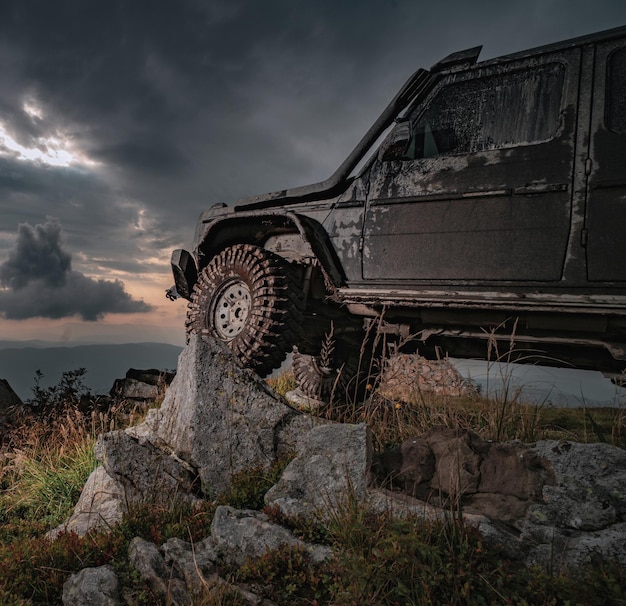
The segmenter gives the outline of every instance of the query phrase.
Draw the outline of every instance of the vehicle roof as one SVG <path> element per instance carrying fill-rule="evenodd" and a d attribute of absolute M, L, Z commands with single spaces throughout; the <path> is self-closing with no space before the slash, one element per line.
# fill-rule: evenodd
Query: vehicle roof
<path fill-rule="evenodd" d="M 480 66 L 484 65 L 528 57 L 589 44 L 593 44 L 604 41 L 626 37 L 626 26 L 619 27 L 569 39 L 520 51 L 490 59 L 480 62 Z"/>

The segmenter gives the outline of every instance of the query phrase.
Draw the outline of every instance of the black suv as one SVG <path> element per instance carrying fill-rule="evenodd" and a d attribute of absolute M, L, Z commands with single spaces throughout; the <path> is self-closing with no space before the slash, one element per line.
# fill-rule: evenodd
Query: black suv
<path fill-rule="evenodd" d="M 228 343 L 244 364 L 263 376 L 279 365 L 289 351 L 294 350 L 294 369 L 301 392 L 313 397 L 326 397 L 331 386 L 354 376 L 370 335 L 429 356 L 441 352 L 460 357 L 484 357 L 505 349 L 521 360 L 594 369 L 619 376 L 626 366 L 626 27 L 623 27 L 478 63 L 479 47 L 449 55 L 429 69 L 415 72 L 339 169 L 325 182 L 239 200 L 231 207 L 219 203 L 202 214 L 197 224 L 194 253 L 178 249 L 171 255 L 175 284 L 167 296 L 189 299 L 187 330 L 210 334 Z M 388 135 L 377 149 L 372 147 L 387 129 Z"/>

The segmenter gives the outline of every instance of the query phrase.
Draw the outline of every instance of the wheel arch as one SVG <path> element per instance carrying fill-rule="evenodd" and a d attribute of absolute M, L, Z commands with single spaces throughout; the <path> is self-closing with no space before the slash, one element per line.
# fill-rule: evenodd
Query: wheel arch
<path fill-rule="evenodd" d="M 272 251 L 292 261 L 303 261 L 308 258 L 317 259 L 325 276 L 327 285 L 336 288 L 345 282 L 345 275 L 331 245 L 327 235 L 322 225 L 309 217 L 292 212 L 258 212 L 238 213 L 231 217 L 224 217 L 207 224 L 199 236 L 196 251 L 199 272 L 209 263 L 210 259 L 226 247 L 238 244 L 252 244 Z"/>

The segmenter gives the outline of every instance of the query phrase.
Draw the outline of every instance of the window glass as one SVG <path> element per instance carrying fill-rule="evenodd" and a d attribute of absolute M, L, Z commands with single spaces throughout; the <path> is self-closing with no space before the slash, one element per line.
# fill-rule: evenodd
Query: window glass
<path fill-rule="evenodd" d="M 560 64 L 552 64 L 527 70 L 510 72 L 455 83 L 442 87 L 413 124 L 413 134 L 406 157 L 415 159 L 474 152 L 524 144 L 530 144 L 548 140 L 554 137 L 558 129 L 565 68 Z"/>
<path fill-rule="evenodd" d="M 626 134 L 626 47 L 615 51 L 610 55 L 608 63 L 607 96 L 607 107 L 606 111 L 608 128 L 615 132 Z"/>

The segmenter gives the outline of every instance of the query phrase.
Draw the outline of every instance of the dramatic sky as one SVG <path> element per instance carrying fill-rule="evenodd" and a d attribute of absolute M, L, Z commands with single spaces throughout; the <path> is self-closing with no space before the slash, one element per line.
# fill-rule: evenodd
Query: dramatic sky
<path fill-rule="evenodd" d="M 154 340 L 183 343 L 185 301 L 167 302 L 163 292 L 170 286 L 169 257 L 173 247 L 191 247 L 195 221 L 201 211 L 217 201 L 231 203 L 240 197 L 319 181 L 329 176 L 355 145 L 407 77 L 418 67 L 428 67 L 451 52 L 483 44 L 482 59 L 626 24 L 626 3 L 622 0 L 442 0 L 428 3 L 412 0 L 0 0 L 0 339 L 43 339 L 69 342 Z"/>

